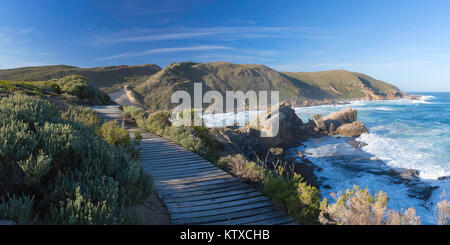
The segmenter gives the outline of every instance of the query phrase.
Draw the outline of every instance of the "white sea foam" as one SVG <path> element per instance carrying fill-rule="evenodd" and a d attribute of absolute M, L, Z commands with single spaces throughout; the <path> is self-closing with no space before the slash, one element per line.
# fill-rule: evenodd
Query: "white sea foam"
<path fill-rule="evenodd" d="M 345 138 L 324 137 L 317 139 L 312 139 L 306 142 L 304 146 L 298 147 L 302 150 L 309 154 L 309 159 L 317 166 L 321 168 L 319 172 L 316 168 L 315 173 L 321 183 L 321 195 L 333 201 L 331 193 L 343 191 L 350 189 L 357 185 L 363 188 L 368 187 L 371 192 L 380 191 L 386 192 L 390 198 L 389 204 L 389 208 L 399 211 L 411 207 L 415 207 L 419 216 L 421 216 L 424 224 L 431 224 L 434 222 L 432 213 L 429 211 L 431 204 L 418 199 L 408 197 L 408 187 L 404 185 L 393 184 L 391 177 L 386 175 L 373 174 L 363 171 L 352 171 L 352 168 L 345 167 L 354 164 L 359 165 L 364 163 L 359 161 L 355 163 L 344 159 L 365 159 L 371 160 L 368 154 L 357 150 L 347 143 Z M 328 184 L 328 188 L 323 187 Z M 372 166 L 368 162 L 368 166 Z"/>
<path fill-rule="evenodd" d="M 384 161 L 389 166 L 397 168 L 415 169 L 419 171 L 419 177 L 423 179 L 437 179 L 440 177 L 450 175 L 450 170 L 445 168 L 437 162 L 441 159 L 436 159 L 436 155 L 427 150 L 433 147 L 431 142 L 421 142 L 417 140 L 409 139 L 394 139 L 371 133 L 362 135 L 357 139 L 368 144 L 362 148 L 367 152 Z"/>

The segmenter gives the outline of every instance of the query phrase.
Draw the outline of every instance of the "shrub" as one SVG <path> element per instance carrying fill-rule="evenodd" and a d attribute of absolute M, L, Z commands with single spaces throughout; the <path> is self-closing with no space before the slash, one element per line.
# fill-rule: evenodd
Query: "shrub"
<path fill-rule="evenodd" d="M 100 104 L 101 105 L 109 103 L 110 99 L 108 95 L 95 88 L 88 85 L 86 78 L 80 75 L 69 75 L 58 80 L 58 84 L 62 93 L 65 93 L 79 97 L 79 98 L 88 100 L 91 105 L 96 105 Z"/>
<path fill-rule="evenodd" d="M 65 110 L 61 115 L 62 118 L 68 120 L 79 122 L 88 126 L 90 126 L 96 129 L 100 127 L 100 120 L 96 112 L 90 108 L 89 107 L 75 106 L 68 106 Z"/>
<path fill-rule="evenodd" d="M 138 135 L 132 143 L 130 134 L 128 130 L 117 125 L 117 121 L 104 122 L 99 131 L 100 136 L 104 139 L 110 144 L 119 147 L 121 147 L 127 151 L 133 159 L 138 160 L 139 156 L 139 151 L 137 147 L 142 139 L 138 132 Z"/>
<path fill-rule="evenodd" d="M 234 175 L 251 183 L 262 185 L 263 179 L 264 181 L 265 169 L 261 166 L 256 163 L 248 160 L 241 154 L 236 155 L 230 155 L 226 157 L 223 157 L 218 160 L 218 165 L 223 168 L 234 174 Z"/>
<path fill-rule="evenodd" d="M 130 143 L 130 133 L 125 129 L 118 126 L 116 121 L 111 121 L 103 123 L 99 131 L 99 133 L 103 139 L 104 138 L 109 144 L 117 146 L 128 146 Z"/>
<path fill-rule="evenodd" d="M 8 194 L 4 197 L 0 197 L 0 219 L 14 220 L 19 224 L 29 224 L 33 223 L 34 219 L 32 212 L 33 207 L 34 203 L 34 198 L 26 196 L 20 197 L 12 196 Z"/>
<path fill-rule="evenodd" d="M 124 106 L 123 109 L 123 116 L 127 118 L 129 118 L 135 120 L 135 121 L 144 119 L 146 116 L 146 114 L 144 110 L 138 107 L 134 106 Z"/>
<path fill-rule="evenodd" d="M 204 126 L 194 126 L 190 127 L 182 126 L 172 126 L 170 119 L 171 113 L 169 112 L 161 111 L 150 114 L 147 119 L 138 119 L 136 120 L 138 127 L 148 131 L 162 136 L 168 138 L 184 147 L 185 148 L 201 155 L 212 162 L 217 162 L 217 155 L 218 145 L 209 134 L 209 129 Z"/>
<path fill-rule="evenodd" d="M 150 114 L 148 118 L 144 120 L 139 120 L 138 118 L 138 126 L 150 132 L 152 132 L 160 135 L 164 135 L 165 133 L 166 128 L 168 128 L 172 125 L 169 119 L 170 117 L 170 113 L 168 112 L 156 112 L 151 114 Z"/>
<path fill-rule="evenodd" d="M 23 161 L 19 161 L 18 163 L 21 168 L 30 181 L 34 183 L 39 183 L 42 177 L 48 173 L 52 159 L 43 152 L 41 150 L 38 155 L 32 155 L 27 159 Z"/>
<path fill-rule="evenodd" d="M 438 225 L 449 225 L 450 223 L 450 203 L 445 198 L 438 203 L 436 204 L 435 211 L 435 218 Z M 442 194 L 442 195 L 441 199 L 446 195 L 445 190 Z"/>
<path fill-rule="evenodd" d="M 12 165 L 16 175 L 12 178 L 0 178 L 0 194 L 2 211 L 0 215 L 12 219 L 21 223 L 31 223 L 36 216 L 38 223 L 45 224 L 127 224 L 137 222 L 136 216 L 131 213 L 132 207 L 138 203 L 142 203 L 151 192 L 152 188 L 152 179 L 142 168 L 140 164 L 134 161 L 124 148 L 111 145 L 99 137 L 92 128 L 81 123 L 62 118 L 57 107 L 41 99 L 17 95 L 10 97 L 0 98 L 0 167 Z M 21 215 L 11 215 L 11 210 L 20 210 Z M 25 215 L 27 210 L 32 210 L 30 215 Z M 12 185 L 18 188 L 8 188 Z"/>
<path fill-rule="evenodd" d="M 320 213 L 320 202 L 321 198 L 319 190 L 315 187 L 306 184 L 301 176 L 295 173 L 285 174 L 285 168 L 281 166 L 277 166 L 274 172 L 269 172 L 264 179 L 263 193 L 276 203 L 286 208 L 291 216 L 301 223 L 308 224 L 318 224 L 318 217 Z"/>
<path fill-rule="evenodd" d="M 344 194 L 334 194 L 337 203 L 332 204 L 328 204 L 325 198 L 322 204 L 322 211 L 320 217 L 320 223 L 325 224 L 352 225 L 416 225 L 420 224 L 420 218 L 416 216 L 416 212 L 414 208 L 407 209 L 403 214 L 396 211 L 387 209 L 387 206 L 389 199 L 385 192 L 380 191 L 377 193 L 371 194 L 368 188 L 362 189 L 358 186 L 354 186 L 353 190 L 347 189 Z"/>

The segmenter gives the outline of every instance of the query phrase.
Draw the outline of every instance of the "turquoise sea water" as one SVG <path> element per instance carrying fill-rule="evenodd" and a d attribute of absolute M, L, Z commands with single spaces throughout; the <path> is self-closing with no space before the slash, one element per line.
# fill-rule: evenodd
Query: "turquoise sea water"
<path fill-rule="evenodd" d="M 369 188 L 372 192 L 382 190 L 390 196 L 389 208 L 399 210 L 414 207 L 422 218 L 422 224 L 434 224 L 434 205 L 442 198 L 450 199 L 450 178 L 439 180 L 439 177 L 450 176 L 450 93 L 413 93 L 422 96 L 418 100 L 366 101 L 353 101 L 346 105 L 329 105 L 309 107 L 295 108 L 296 114 L 305 122 L 312 118 L 312 114 L 319 113 L 323 115 L 349 107 L 358 110 L 358 119 L 364 123 L 370 132 L 355 139 L 368 145 L 358 149 L 349 144 L 349 137 L 324 137 L 311 139 L 298 149 L 309 154 L 308 158 L 319 167 L 314 173 L 319 177 L 322 195 L 332 200 L 331 193 L 342 191 L 355 185 Z M 383 173 L 392 169 L 416 169 L 419 173 L 418 181 L 412 182 L 404 182 Z M 208 126 L 221 126 L 229 114 L 212 115 L 203 116 Z M 434 187 L 429 198 L 419 198 L 416 193 L 424 193 L 423 188 Z M 258 112 L 247 112 L 240 115 L 253 118 Z"/>

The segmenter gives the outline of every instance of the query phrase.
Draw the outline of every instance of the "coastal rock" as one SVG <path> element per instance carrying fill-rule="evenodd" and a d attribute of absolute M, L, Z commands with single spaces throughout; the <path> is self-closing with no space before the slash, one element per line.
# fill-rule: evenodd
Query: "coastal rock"
<path fill-rule="evenodd" d="M 319 130 L 321 130 L 325 131 L 326 129 L 325 123 L 324 123 L 322 118 L 320 114 L 313 114 L 313 120 L 316 126 Z"/>
<path fill-rule="evenodd" d="M 314 114 L 313 117 L 314 126 L 313 130 L 315 133 L 319 133 L 333 135 L 339 135 L 346 136 L 355 137 L 359 136 L 364 133 L 368 133 L 367 129 L 362 122 L 357 121 L 357 111 L 350 108 L 346 108 L 346 109 L 336 112 L 331 113 L 323 117 L 319 114 Z"/>
<path fill-rule="evenodd" d="M 362 122 L 356 121 L 352 123 L 350 123 L 344 124 L 338 127 L 334 132 L 336 134 L 342 135 L 344 136 L 357 137 L 364 133 L 368 133 L 368 131 L 367 129 Z"/>
<path fill-rule="evenodd" d="M 329 126 L 332 122 L 336 128 L 343 124 L 351 123 L 357 120 L 357 110 L 354 110 L 350 108 L 346 108 L 346 109 L 336 112 L 331 113 L 327 115 L 322 118 L 325 124 L 329 127 Z"/>
<path fill-rule="evenodd" d="M 285 148 L 299 145 L 301 139 L 306 139 L 304 127 L 300 118 L 296 114 L 294 110 L 287 103 L 283 102 L 279 104 L 278 103 L 279 109 L 277 110 L 276 106 L 272 107 L 269 113 L 261 113 L 246 126 L 241 129 L 243 131 L 250 134 L 253 138 L 257 139 L 258 143 L 262 150 L 267 152 L 267 150 L 273 147 L 278 148 Z M 278 131 L 275 135 L 276 130 L 273 126 L 276 126 L 275 120 L 278 120 Z M 261 135 L 266 135 L 271 137 L 261 137 Z"/>
<path fill-rule="evenodd" d="M 448 176 L 444 176 L 438 177 L 438 180 L 441 180 L 450 179 L 450 175 Z"/>

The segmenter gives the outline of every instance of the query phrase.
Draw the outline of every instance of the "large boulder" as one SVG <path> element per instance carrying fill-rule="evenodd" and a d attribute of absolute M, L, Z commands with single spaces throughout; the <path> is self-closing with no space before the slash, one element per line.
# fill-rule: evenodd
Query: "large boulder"
<path fill-rule="evenodd" d="M 295 112 L 288 103 L 282 102 L 276 106 L 272 107 L 269 113 L 263 112 L 254 119 L 249 122 L 249 124 L 241 129 L 242 130 L 250 135 L 257 140 L 259 149 L 261 153 L 266 154 L 270 148 L 284 148 L 296 146 L 300 144 L 300 140 L 305 140 L 306 136 L 304 126 L 301 119 L 297 116 Z M 274 127 L 276 124 L 276 120 L 278 120 L 278 133 Z M 260 137 L 264 135 L 269 137 Z"/>
<path fill-rule="evenodd" d="M 354 110 L 350 108 L 346 108 L 346 109 L 336 112 L 331 113 L 323 117 L 323 121 L 327 127 L 327 129 L 332 122 L 335 127 L 339 127 L 340 125 L 355 122 L 357 119 L 357 110 Z"/>
<path fill-rule="evenodd" d="M 361 121 L 357 121 L 357 111 L 350 108 L 346 108 L 346 109 L 336 112 L 331 113 L 323 117 L 319 114 L 314 114 L 313 119 L 315 126 L 314 131 L 333 135 L 337 134 L 340 135 L 353 137 L 357 137 L 364 133 L 368 133 L 367 129 Z"/>
<path fill-rule="evenodd" d="M 352 137 L 357 137 L 364 133 L 368 133 L 368 131 L 367 129 L 362 122 L 358 121 L 354 121 L 356 122 L 348 123 L 344 124 L 340 126 L 334 131 L 331 132 L 334 134 L 335 134 Z"/>

